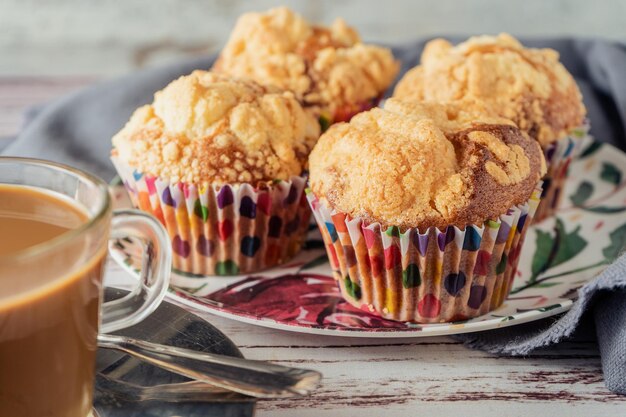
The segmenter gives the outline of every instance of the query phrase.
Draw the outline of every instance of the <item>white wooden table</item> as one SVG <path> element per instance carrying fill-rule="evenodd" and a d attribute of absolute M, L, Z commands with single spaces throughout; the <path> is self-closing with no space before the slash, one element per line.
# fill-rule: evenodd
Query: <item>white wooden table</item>
<path fill-rule="evenodd" d="M 455 340 L 445 337 L 388 340 L 328 337 L 292 333 L 253 326 L 206 314 L 207 319 L 233 340 L 247 358 L 275 361 L 283 364 L 311 368 L 324 373 L 323 386 L 313 395 L 304 399 L 277 401 L 259 401 L 256 416 L 418 416 L 432 417 L 452 415 L 461 417 L 518 416 L 626 416 L 626 398 L 612 394 L 604 387 L 598 350 L 591 341 L 565 343 L 525 358 L 501 358 L 468 349 Z M 0 143 L 19 130 L 23 109 L 94 81 L 88 78 L 0 78 Z M 125 273 L 111 261 L 108 270 L 110 280 L 123 281 Z"/>

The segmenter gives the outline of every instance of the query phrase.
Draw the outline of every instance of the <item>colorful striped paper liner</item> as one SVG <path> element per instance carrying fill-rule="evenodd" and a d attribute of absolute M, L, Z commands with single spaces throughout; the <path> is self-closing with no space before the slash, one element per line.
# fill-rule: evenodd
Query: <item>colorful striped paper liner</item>
<path fill-rule="evenodd" d="M 469 225 L 462 229 L 451 225 L 444 230 L 432 227 L 423 232 L 414 227 L 402 232 L 398 227 L 382 228 L 379 223 L 368 224 L 359 218 L 351 218 L 345 214 L 329 209 L 308 189 L 307 196 L 324 241 L 333 274 L 345 299 L 352 305 L 388 319 L 421 323 L 451 322 L 465 320 L 482 315 L 499 307 L 507 297 L 512 285 L 525 235 L 538 205 L 541 193 L 540 184 L 528 201 L 512 208 L 495 220 L 486 221 L 482 226 Z"/>
<path fill-rule="evenodd" d="M 534 222 L 537 223 L 553 215 L 558 208 L 562 199 L 566 179 L 567 179 L 569 166 L 572 160 L 577 157 L 581 150 L 587 142 L 591 140 L 589 133 L 589 124 L 587 123 L 575 129 L 566 137 L 556 141 L 543 150 L 547 166 L 547 174 L 542 178 L 543 182 L 543 193 L 541 200 L 534 217 Z"/>
<path fill-rule="evenodd" d="M 293 176 L 287 181 L 278 180 L 255 187 L 249 184 L 225 185 L 175 183 L 156 177 L 142 174 L 114 156 L 112 160 L 135 207 L 151 213 L 165 225 L 172 243 L 174 268 L 189 275 L 233 275 L 257 272 L 284 263 L 298 253 L 305 239 L 311 214 L 304 193 L 306 176 Z"/>

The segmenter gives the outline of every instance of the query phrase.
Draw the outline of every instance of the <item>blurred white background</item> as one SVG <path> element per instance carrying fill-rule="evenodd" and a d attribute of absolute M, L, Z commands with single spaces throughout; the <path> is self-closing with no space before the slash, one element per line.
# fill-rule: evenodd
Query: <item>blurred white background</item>
<path fill-rule="evenodd" d="M 184 56 L 204 54 L 218 50 L 223 44 L 238 15 L 250 10 L 262 10 L 279 5 L 288 5 L 315 22 L 329 23 L 336 17 L 342 17 L 359 30 L 365 40 L 386 43 L 400 42 L 438 34 L 468 34 L 509 32 L 519 36 L 572 35 L 603 37 L 626 41 L 626 0 L 351 0 L 242 1 L 230 0 L 0 0 L 0 75 L 69 75 L 112 76 L 141 67 L 155 65 Z"/>

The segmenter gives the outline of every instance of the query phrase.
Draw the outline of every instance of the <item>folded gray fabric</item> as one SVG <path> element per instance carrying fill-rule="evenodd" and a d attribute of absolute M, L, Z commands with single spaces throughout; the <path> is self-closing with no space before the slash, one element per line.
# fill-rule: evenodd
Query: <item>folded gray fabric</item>
<path fill-rule="evenodd" d="M 124 124 L 138 106 L 151 102 L 153 94 L 174 79 L 195 69 L 209 69 L 215 57 L 204 57 L 162 67 L 140 71 L 119 79 L 102 83 L 59 99 L 46 106 L 25 128 L 16 140 L 4 149 L 3 154 L 38 157 L 70 164 L 92 172 L 109 181 L 116 173 L 108 158 L 111 138 Z M 554 39 L 550 40 L 526 40 L 525 44 L 535 47 L 550 47 L 559 51 L 563 62 L 576 78 L 583 94 L 592 124 L 591 134 L 601 140 L 626 150 L 625 125 L 626 127 L 626 46 L 597 40 Z M 395 54 L 402 62 L 402 73 L 418 63 L 420 54 L 427 39 L 392 48 Z M 463 39 L 457 37 L 450 40 L 459 41 Z"/>
<path fill-rule="evenodd" d="M 38 157 L 66 163 L 93 172 L 109 181 L 116 173 L 108 159 L 112 135 L 122 127 L 136 107 L 152 101 L 153 92 L 163 87 L 175 78 L 196 69 L 209 69 L 213 58 L 206 57 L 155 69 L 141 71 L 117 80 L 106 82 L 62 98 L 42 108 L 17 138 L 2 154 Z M 587 332 L 586 337 L 597 335 L 607 387 L 616 392 L 626 395 L 626 285 L 626 254 L 611 265 L 596 279 L 579 290 L 579 297 L 569 312 L 558 319 L 552 319 L 490 331 L 456 336 L 471 347 L 502 355 L 524 355 L 536 349 L 553 344 L 572 336 L 584 317 L 595 324 L 595 330 L 578 329 Z M 560 52 L 562 61 L 575 77 L 582 91 L 591 122 L 591 133 L 599 140 L 626 150 L 626 46 L 599 40 L 552 39 L 523 41 L 529 46 L 554 48 Z M 424 40 L 393 48 L 397 57 L 403 61 L 402 73 L 418 63 L 421 51 L 426 41 Z"/>
<path fill-rule="evenodd" d="M 89 171 L 108 181 L 114 177 L 115 171 L 109 159 L 112 136 L 121 129 L 137 107 L 151 102 L 155 91 L 160 90 L 172 80 L 195 69 L 208 69 L 213 59 L 206 57 L 160 68 L 144 70 L 115 80 L 98 84 L 94 86 L 63 97 L 43 107 L 25 127 L 16 139 L 2 151 L 3 155 L 36 157 L 64 163 Z"/>

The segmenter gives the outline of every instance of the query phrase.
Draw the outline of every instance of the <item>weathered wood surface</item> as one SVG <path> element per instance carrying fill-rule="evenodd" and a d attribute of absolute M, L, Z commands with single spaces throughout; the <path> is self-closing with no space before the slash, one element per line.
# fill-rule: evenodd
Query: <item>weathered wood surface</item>
<path fill-rule="evenodd" d="M 626 398 L 612 394 L 604 387 L 598 350 L 590 341 L 563 344 L 525 358 L 500 358 L 467 349 L 453 339 L 446 337 L 411 339 L 370 340 L 357 338 L 326 337 L 293 333 L 253 326 L 210 315 L 203 315 L 236 343 L 247 358 L 276 361 L 285 364 L 316 369 L 324 374 L 323 385 L 313 396 L 297 400 L 261 401 L 257 408 L 258 416 L 407 416 L 442 416 L 453 415 L 466 417 L 513 416 L 626 416 Z M 0 78 L 0 137 L 15 134 L 20 126 L 19 114 L 27 107 L 88 83 L 87 79 Z M 129 283 L 128 278 L 118 266 L 110 261 L 108 281 L 118 283 Z"/>
<path fill-rule="evenodd" d="M 523 37 L 558 36 L 592 36 L 623 40 L 626 36 L 626 25 L 622 24 L 626 11 L 626 3 L 622 0 L 564 0 L 556 1 L 534 0 L 515 1 L 485 0 L 460 1 L 454 0 L 396 0 L 381 4 L 381 0 L 267 0 L 243 1 L 221 0 L 157 0 L 93 1 L 71 0 L 37 1 L 29 0 L 1 0 L 0 5 L 0 74 L 56 75 L 81 74 L 107 75 L 120 74 L 137 68 L 151 66 L 183 57 L 202 55 L 219 49 L 225 42 L 238 16 L 252 10 L 260 11 L 287 4 L 311 21 L 329 24 L 337 17 L 342 17 L 358 29 L 364 40 L 397 44 L 422 37 L 440 34 L 464 34 L 497 33 L 504 30 Z"/>
<path fill-rule="evenodd" d="M 235 323 L 229 320 L 215 317 L 206 317 L 239 346 L 246 357 L 267 360 L 315 369 L 324 374 L 324 384 L 316 394 L 308 398 L 299 400 L 263 402 L 259 403 L 259 415 L 335 416 L 340 415 L 382 415 L 382 410 L 394 416 L 433 415 L 485 416 L 547 414 L 557 416 L 626 415 L 626 398 L 613 395 L 603 385 L 598 353 L 592 343 L 573 343 L 526 358 L 497 358 L 481 352 L 469 350 L 450 338 L 443 337 L 407 340 L 369 340 L 294 334 Z"/>
<path fill-rule="evenodd" d="M 16 135 L 23 124 L 26 110 L 33 106 L 45 103 L 63 94 L 94 82 L 94 77 L 0 77 L 0 148 L 3 140 Z"/>

